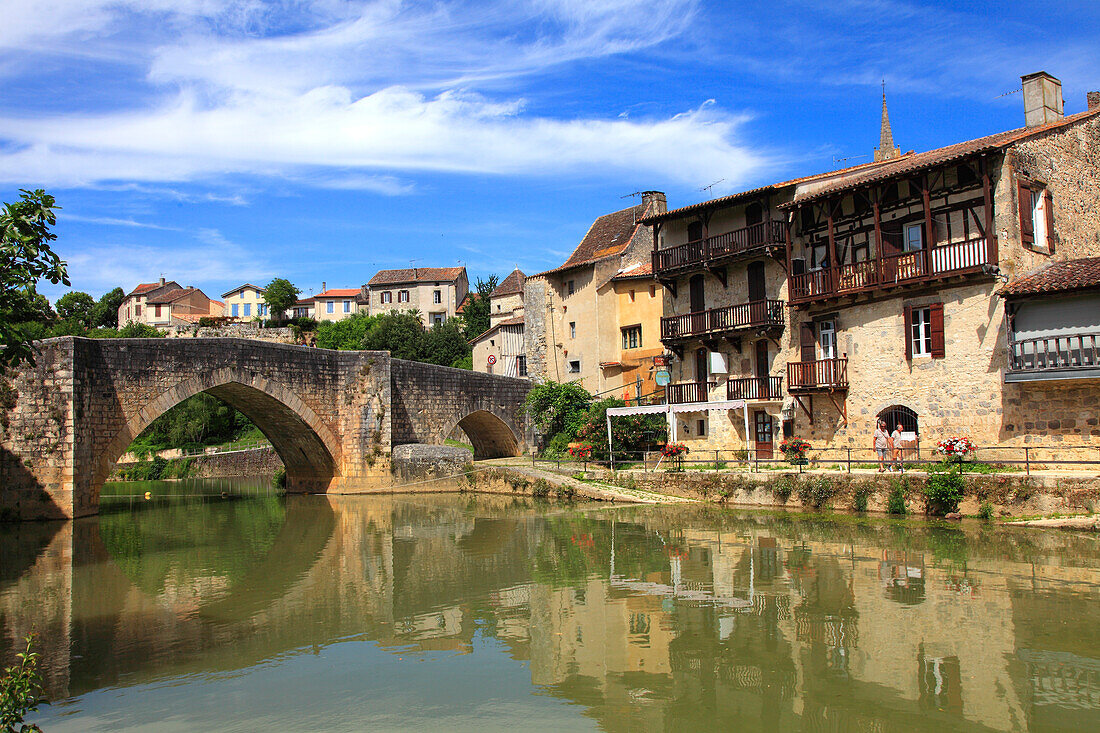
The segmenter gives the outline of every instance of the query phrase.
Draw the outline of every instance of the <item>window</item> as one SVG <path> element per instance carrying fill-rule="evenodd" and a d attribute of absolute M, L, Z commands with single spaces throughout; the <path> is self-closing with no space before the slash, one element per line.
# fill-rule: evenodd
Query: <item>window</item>
<path fill-rule="evenodd" d="M 398 302 L 405 303 L 409 302 L 409 290 L 402 290 L 398 292 Z"/>
<path fill-rule="evenodd" d="M 140 317 L 141 315 L 141 306 L 142 305 L 139 304 L 135 305 L 135 316 Z"/>
<path fill-rule="evenodd" d="M 1021 179 L 1018 183 L 1021 238 L 1024 245 L 1046 252 L 1050 252 L 1050 242 L 1053 229 L 1053 209 L 1050 193 L 1042 183 Z"/>
<path fill-rule="evenodd" d="M 437 304 L 441 304 L 442 300 L 442 294 L 440 290 L 433 290 L 433 303 Z"/>
<path fill-rule="evenodd" d="M 239 309 L 239 305 L 235 303 L 231 305 L 231 316 L 236 318 L 239 314 L 238 309 Z"/>
<path fill-rule="evenodd" d="M 570 322 L 569 325 L 570 338 L 575 340 L 576 336 L 576 322 Z"/>
<path fill-rule="evenodd" d="M 640 324 L 635 326 L 627 327 L 622 329 L 622 347 L 624 350 L 638 348 L 642 345 L 642 329 Z"/>
<path fill-rule="evenodd" d="M 689 224 L 687 238 L 688 242 L 698 241 L 703 239 L 703 223 L 699 221 L 694 221 Z"/>
<path fill-rule="evenodd" d="M 629 299 L 631 303 L 635 302 L 635 290 L 631 289 L 629 292 Z"/>
<path fill-rule="evenodd" d="M 700 437 L 706 437 L 706 423 L 705 419 L 699 419 L 697 422 L 697 435 Z"/>
<path fill-rule="evenodd" d="M 445 314 L 441 313 L 432 313 L 431 316 L 431 321 L 432 325 L 443 325 L 445 318 Z"/>
<path fill-rule="evenodd" d="M 242 289 L 242 291 L 240 291 L 239 296 L 240 299 L 244 299 L 245 297 L 245 293 Z"/>
<path fill-rule="evenodd" d="M 351 313 L 351 301 L 346 299 L 343 303 L 343 313 Z"/>
<path fill-rule="evenodd" d="M 243 306 L 243 317 L 251 317 L 251 304 L 246 302 Z"/>
<path fill-rule="evenodd" d="M 567 290 L 567 294 L 570 295 L 574 294 L 575 290 L 575 280 L 570 280 L 566 282 Z"/>
<path fill-rule="evenodd" d="M 160 318 L 161 316 L 161 306 L 159 305 L 155 305 L 154 308 L 154 317 L 156 318 Z"/>
<path fill-rule="evenodd" d="M 579 373 L 581 369 L 581 362 L 578 360 L 573 360 L 568 362 L 568 371 L 571 373 Z"/>
<path fill-rule="evenodd" d="M 650 285 L 650 297 L 653 298 L 656 296 L 656 285 Z"/>
<path fill-rule="evenodd" d="M 392 292 L 388 291 L 380 292 L 380 303 L 384 304 L 388 304 L 392 303 Z"/>
<path fill-rule="evenodd" d="M 835 321 L 831 320 L 826 320 L 820 321 L 818 325 L 819 331 L 819 343 L 822 359 L 833 359 L 837 358 Z"/>
<path fill-rule="evenodd" d="M 908 252 L 918 251 L 923 249 L 923 232 L 921 224 L 909 224 L 904 227 L 903 234 L 903 251 Z"/>
<path fill-rule="evenodd" d="M 520 355 L 516 357 L 517 376 L 523 377 L 527 375 L 527 370 L 526 359 L 525 355 Z"/>
<path fill-rule="evenodd" d="M 943 303 L 934 303 L 927 306 L 905 306 L 906 358 L 910 359 L 916 356 L 943 358 L 945 354 Z"/>
<path fill-rule="evenodd" d="M 333 314 L 335 311 L 335 302 L 330 300 L 326 302 L 326 312 L 329 314 Z"/>

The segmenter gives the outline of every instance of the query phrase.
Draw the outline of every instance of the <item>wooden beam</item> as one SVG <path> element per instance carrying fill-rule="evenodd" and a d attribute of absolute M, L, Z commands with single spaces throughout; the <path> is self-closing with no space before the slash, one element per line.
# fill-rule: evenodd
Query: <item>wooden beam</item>
<path fill-rule="evenodd" d="M 922 178 L 922 199 L 924 214 L 926 236 L 927 240 L 924 244 L 922 255 L 924 262 L 924 275 L 927 277 L 932 275 L 931 267 L 932 263 L 931 256 L 931 251 L 935 240 L 934 225 L 931 207 L 930 180 L 927 175 Z"/>
<path fill-rule="evenodd" d="M 840 414 L 842 418 L 844 426 L 846 427 L 848 423 L 847 421 L 846 402 L 842 400 L 839 404 L 834 396 L 833 392 L 830 391 L 827 395 Z"/>
<path fill-rule="evenodd" d="M 983 200 L 985 212 L 985 235 L 987 242 L 987 251 L 992 265 L 999 265 L 999 258 L 997 248 L 997 241 L 993 229 L 993 203 L 989 170 L 989 162 L 987 156 L 983 155 L 980 160 L 980 165 L 982 176 Z"/>
<path fill-rule="evenodd" d="M 811 425 L 813 424 L 813 395 L 808 395 L 810 405 L 809 410 L 803 402 L 801 396 L 797 394 L 793 396 L 796 402 L 807 416 Z"/>

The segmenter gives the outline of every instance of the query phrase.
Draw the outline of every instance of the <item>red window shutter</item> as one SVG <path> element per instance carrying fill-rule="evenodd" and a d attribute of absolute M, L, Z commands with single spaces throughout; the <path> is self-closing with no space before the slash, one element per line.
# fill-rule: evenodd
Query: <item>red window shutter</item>
<path fill-rule="evenodd" d="M 911 361 L 912 357 L 912 306 L 904 306 L 904 336 L 906 359 Z"/>
<path fill-rule="evenodd" d="M 931 326 L 930 330 L 931 334 L 931 354 L 932 358 L 945 358 L 944 312 L 942 303 L 935 303 L 930 305 Z"/>
<path fill-rule="evenodd" d="M 803 322 L 801 326 L 800 349 L 802 362 L 816 361 L 816 336 L 813 322 Z"/>
<path fill-rule="evenodd" d="M 1042 195 L 1044 198 L 1046 225 L 1046 245 L 1051 254 L 1053 254 L 1054 230 L 1054 224 L 1052 198 L 1049 189 L 1044 189 Z"/>
<path fill-rule="evenodd" d="M 1027 183 L 1020 181 L 1018 184 L 1018 199 L 1021 239 L 1024 244 L 1030 245 L 1034 243 L 1033 209 L 1034 207 L 1032 190 Z"/>

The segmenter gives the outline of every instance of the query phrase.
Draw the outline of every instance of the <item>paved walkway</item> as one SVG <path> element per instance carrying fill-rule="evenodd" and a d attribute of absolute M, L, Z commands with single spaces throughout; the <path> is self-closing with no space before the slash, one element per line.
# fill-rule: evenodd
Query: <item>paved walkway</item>
<path fill-rule="evenodd" d="M 576 491 L 577 495 L 597 500 L 649 504 L 698 503 L 694 499 L 672 496 L 640 489 L 631 489 L 595 481 L 581 481 L 555 471 L 539 469 L 523 463 L 519 459 L 505 459 L 478 460 L 477 465 L 507 468 L 510 472 L 535 479 L 542 479 L 558 485 L 568 486 Z"/>

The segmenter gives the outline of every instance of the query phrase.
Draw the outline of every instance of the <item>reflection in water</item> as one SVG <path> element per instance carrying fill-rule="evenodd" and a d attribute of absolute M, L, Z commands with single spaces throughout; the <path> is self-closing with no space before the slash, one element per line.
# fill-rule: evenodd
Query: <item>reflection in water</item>
<path fill-rule="evenodd" d="M 67 524 L 5 526 L 0 531 L 0 654 L 7 660 L 21 634 L 38 629 L 52 700 L 37 719 L 50 731 L 127 729 L 152 724 L 166 730 L 474 728 L 650 730 L 1067 730 L 1100 729 L 1100 550 L 1094 538 L 987 527 L 932 527 L 917 523 L 743 513 L 696 506 L 563 508 L 505 496 L 219 497 L 224 487 L 154 485 L 151 502 L 114 498 L 127 509 Z"/>

